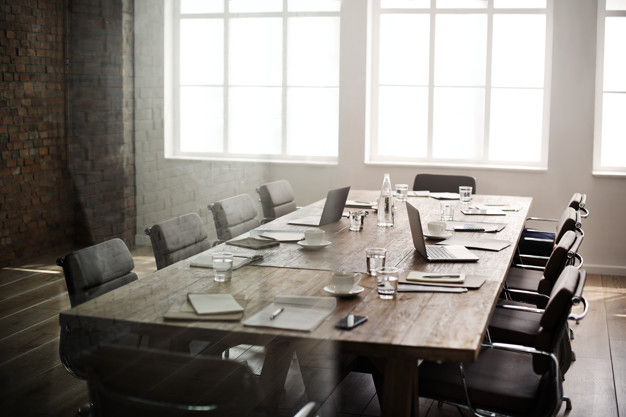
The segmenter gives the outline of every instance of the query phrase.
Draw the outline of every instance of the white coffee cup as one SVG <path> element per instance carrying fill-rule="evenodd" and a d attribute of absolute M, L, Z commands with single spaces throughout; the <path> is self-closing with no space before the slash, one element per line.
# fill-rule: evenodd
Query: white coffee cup
<path fill-rule="evenodd" d="M 433 221 L 428 223 L 428 230 L 430 234 L 435 235 L 443 235 L 446 229 L 446 223 L 441 221 Z"/>
<path fill-rule="evenodd" d="M 324 236 L 324 230 L 318 229 L 315 229 L 311 230 L 307 230 L 304 234 L 306 243 L 312 245 L 319 245 L 323 242 Z"/>
<path fill-rule="evenodd" d="M 336 271 L 333 275 L 333 279 L 335 291 L 338 294 L 347 294 L 360 282 L 361 278 L 361 274 L 355 272 L 341 271 Z"/>

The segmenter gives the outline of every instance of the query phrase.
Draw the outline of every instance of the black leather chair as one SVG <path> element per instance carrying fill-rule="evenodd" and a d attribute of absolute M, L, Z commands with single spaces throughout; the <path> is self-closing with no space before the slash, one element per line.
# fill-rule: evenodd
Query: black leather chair
<path fill-rule="evenodd" d="M 211 245 L 202 221 L 199 215 L 195 213 L 191 213 L 158 223 L 151 227 L 145 229 L 145 233 L 150 237 L 152 247 L 158 270 L 184 259 L 209 249 Z"/>
<path fill-rule="evenodd" d="M 470 410 L 476 415 L 496 415 L 491 413 L 517 417 L 528 416 L 542 417 L 556 416 L 565 401 L 567 410 L 571 409 L 571 401 L 563 395 L 561 370 L 556 356 L 572 306 L 572 300 L 582 278 L 581 271 L 573 267 L 566 267 L 556 283 L 552 296 L 546 308 L 540 315 L 539 326 L 535 329 L 530 346 L 494 342 L 485 344 L 476 361 L 471 363 L 460 363 L 423 361 L 419 367 L 419 395 Z"/>
<path fill-rule="evenodd" d="M 563 212 L 559 220 L 531 217 L 527 218 L 527 222 L 531 221 L 549 222 L 556 223 L 556 228 L 552 231 L 543 231 L 535 228 L 525 227 L 516 250 L 516 255 L 514 261 L 517 264 L 533 264 L 538 265 L 545 264 L 554 247 L 568 230 L 576 230 L 583 234 L 580 212 L 568 206 Z"/>
<path fill-rule="evenodd" d="M 263 390 L 258 380 L 245 364 L 213 356 L 183 354 L 164 351 L 144 349 L 134 349 L 117 346 L 104 345 L 95 349 L 87 356 L 89 393 L 93 399 L 95 415 L 99 417 L 149 416 L 154 417 L 199 416 L 221 417 L 240 416 L 269 416 L 274 414 L 263 405 Z M 300 417 L 309 416 L 315 411 L 315 404 L 307 403 L 296 416 Z"/>
<path fill-rule="evenodd" d="M 423 190 L 427 190 L 431 192 L 450 192 L 459 193 L 459 186 L 471 186 L 473 194 L 477 194 L 476 185 L 476 180 L 473 176 L 433 174 L 428 174 L 422 173 L 416 175 L 413 185 L 413 191 Z"/>

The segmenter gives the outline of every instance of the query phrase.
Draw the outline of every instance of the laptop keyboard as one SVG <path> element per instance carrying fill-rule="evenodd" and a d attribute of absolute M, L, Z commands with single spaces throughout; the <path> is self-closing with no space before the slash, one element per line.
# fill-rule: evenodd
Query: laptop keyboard
<path fill-rule="evenodd" d="M 432 259 L 448 259 L 455 258 L 455 256 L 446 249 L 445 246 L 431 245 L 432 246 L 427 246 L 427 253 L 429 258 Z"/>

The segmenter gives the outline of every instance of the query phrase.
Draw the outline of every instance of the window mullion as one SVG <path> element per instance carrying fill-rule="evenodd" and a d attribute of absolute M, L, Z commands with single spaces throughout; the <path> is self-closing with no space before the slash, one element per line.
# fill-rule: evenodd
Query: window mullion
<path fill-rule="evenodd" d="M 230 149 L 229 142 L 230 132 L 229 113 L 230 84 L 229 69 L 230 67 L 229 62 L 230 50 L 229 46 L 230 24 L 231 20 L 230 19 L 229 0 L 223 0 L 224 6 L 224 44 L 223 48 L 224 52 L 223 67 L 224 65 L 223 74 L 223 115 L 224 113 L 223 122 L 223 145 L 224 153 L 228 153 Z"/>
<path fill-rule="evenodd" d="M 491 83 L 493 43 L 493 23 L 494 13 L 493 0 L 489 0 L 487 14 L 487 43 L 486 60 L 485 83 L 485 109 L 483 133 L 482 152 L 482 159 L 485 161 L 489 160 L 490 123 L 491 111 L 491 91 L 492 87 Z"/>
<path fill-rule="evenodd" d="M 287 104 L 288 96 L 287 91 L 289 87 L 287 83 L 288 77 L 287 78 L 288 64 L 288 23 L 287 6 L 288 0 L 283 0 L 282 23 L 283 30 L 282 43 L 282 55 L 283 59 L 282 66 L 282 85 L 281 98 L 282 114 L 281 121 L 282 125 L 281 142 L 281 154 L 286 156 L 287 152 L 288 126 L 287 119 L 289 116 L 287 113 Z"/>
<path fill-rule="evenodd" d="M 433 128 L 434 120 L 433 122 L 434 114 L 434 82 L 435 60 L 435 47 L 436 15 L 436 0 L 431 0 L 430 11 L 430 29 L 429 62 L 428 100 L 428 118 L 427 147 L 427 158 L 430 159 L 433 157 Z"/>

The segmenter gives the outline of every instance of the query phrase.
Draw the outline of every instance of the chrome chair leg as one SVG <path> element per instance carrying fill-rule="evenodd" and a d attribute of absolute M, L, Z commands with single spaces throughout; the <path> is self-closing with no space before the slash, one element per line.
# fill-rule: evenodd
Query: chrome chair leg
<path fill-rule="evenodd" d="M 566 410 L 568 411 L 572 409 L 572 405 L 571 400 L 569 397 L 565 396 L 563 396 L 563 402 L 565 402 L 566 406 Z"/>

